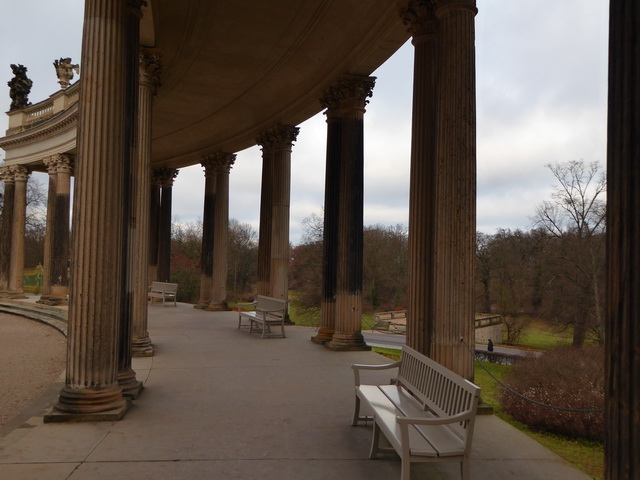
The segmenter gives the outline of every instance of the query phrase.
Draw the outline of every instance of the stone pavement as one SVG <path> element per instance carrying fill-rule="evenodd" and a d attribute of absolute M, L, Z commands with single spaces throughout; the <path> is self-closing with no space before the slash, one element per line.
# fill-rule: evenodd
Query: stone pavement
<path fill-rule="evenodd" d="M 176 307 L 150 306 L 149 332 L 156 349 L 155 357 L 134 359 L 134 368 L 146 387 L 120 422 L 60 424 L 43 424 L 42 417 L 54 400 L 61 384 L 53 385 L 48 394 L 29 411 L 33 416 L 0 438 L 0 479 L 40 480 L 161 479 L 275 479 L 388 480 L 400 477 L 400 462 L 396 455 L 382 455 L 376 460 L 367 460 L 372 426 L 350 427 L 353 404 L 353 378 L 350 363 L 387 363 L 387 359 L 372 352 L 334 352 L 309 341 L 314 330 L 306 327 L 287 327 L 287 338 L 262 339 L 244 329 L 237 329 L 237 314 L 230 312 L 206 312 L 181 303 Z M 471 465 L 472 480 L 539 479 L 585 480 L 589 478 L 506 423 L 493 416 L 478 416 Z M 459 464 L 419 464 L 412 466 L 412 479 L 459 479 Z"/>

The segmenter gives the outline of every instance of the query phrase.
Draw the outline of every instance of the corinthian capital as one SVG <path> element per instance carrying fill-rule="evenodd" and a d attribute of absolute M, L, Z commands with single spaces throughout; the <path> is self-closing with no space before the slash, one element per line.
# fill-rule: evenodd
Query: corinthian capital
<path fill-rule="evenodd" d="M 286 125 L 278 125 L 272 129 L 265 131 L 256 139 L 256 143 L 264 148 L 290 148 L 297 138 L 300 129 L 297 127 Z"/>
<path fill-rule="evenodd" d="M 415 37 L 422 35 L 437 33 L 439 28 L 436 12 L 438 5 L 434 0 L 409 0 L 407 7 L 400 10 L 400 14 L 410 34 Z"/>
<path fill-rule="evenodd" d="M 15 180 L 16 181 L 21 181 L 25 182 L 27 181 L 30 174 L 30 172 L 28 168 L 22 165 L 13 165 L 8 168 L 10 168 L 12 173 Z"/>
<path fill-rule="evenodd" d="M 149 86 L 152 90 L 152 94 L 156 94 L 157 90 L 161 84 L 162 65 L 160 53 L 152 52 L 146 49 L 141 49 L 139 53 L 139 76 L 140 84 Z"/>
<path fill-rule="evenodd" d="M 205 170 L 205 176 L 214 175 L 220 173 L 229 173 L 233 164 L 234 164 L 236 158 L 235 154 L 224 152 L 216 152 L 216 153 L 206 156 L 201 163 Z"/>
<path fill-rule="evenodd" d="M 321 104 L 326 108 L 330 110 L 339 110 L 345 108 L 357 108 L 364 109 L 369 102 L 368 98 L 372 97 L 375 84 L 376 77 L 372 77 L 356 75 L 346 75 L 338 80 L 338 82 L 327 90 L 320 100 Z"/>
<path fill-rule="evenodd" d="M 177 169 L 169 168 L 160 168 L 152 170 L 152 181 L 157 184 L 163 188 L 169 188 L 173 186 L 173 183 L 179 171 Z"/>

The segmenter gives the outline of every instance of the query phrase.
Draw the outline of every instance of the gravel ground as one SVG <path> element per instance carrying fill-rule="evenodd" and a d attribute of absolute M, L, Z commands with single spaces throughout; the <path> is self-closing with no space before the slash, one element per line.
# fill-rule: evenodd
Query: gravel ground
<path fill-rule="evenodd" d="M 43 393 L 59 378 L 65 367 L 66 351 L 66 338 L 54 328 L 38 322 L 24 318 L 0 313 L 0 428 Z"/>

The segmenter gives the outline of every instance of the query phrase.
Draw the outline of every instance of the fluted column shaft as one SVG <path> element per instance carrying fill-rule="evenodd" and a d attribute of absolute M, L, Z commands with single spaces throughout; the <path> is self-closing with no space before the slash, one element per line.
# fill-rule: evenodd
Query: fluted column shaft
<path fill-rule="evenodd" d="M 621 0 L 610 0 L 609 76 L 607 164 L 607 250 L 606 355 L 605 417 L 607 426 L 605 436 L 605 479 L 610 480 L 634 480 L 640 478 L 640 382 L 640 287 L 640 252 L 638 248 L 640 241 L 640 165 L 640 73 L 638 67 L 640 56 L 640 4 Z"/>
<path fill-rule="evenodd" d="M 178 173 L 178 169 L 164 168 L 159 171 L 161 178 L 161 194 L 158 239 L 158 266 L 157 275 L 158 281 L 165 282 L 170 282 L 171 243 L 171 225 L 172 203 L 172 188 L 174 180 Z"/>
<path fill-rule="evenodd" d="M 43 275 L 41 293 L 41 299 L 46 298 L 50 295 L 53 273 L 52 267 L 54 224 L 55 224 L 57 180 L 57 166 L 56 155 L 45 158 L 43 162 L 47 169 L 48 175 L 48 190 L 47 201 L 46 222 L 43 257 Z"/>
<path fill-rule="evenodd" d="M 260 208 L 260 220 L 258 244 L 257 275 L 257 295 L 271 296 L 270 285 L 270 276 L 272 240 L 272 213 L 273 179 L 273 150 L 262 148 L 262 166 L 261 185 Z M 261 141 L 260 138 L 256 142 L 259 146 Z"/>
<path fill-rule="evenodd" d="M 94 0 L 86 2 L 82 50 L 83 80 L 79 103 L 78 146 L 74 202 L 72 264 L 72 291 L 70 297 L 66 383 L 55 406 L 58 411 L 73 414 L 87 414 L 123 410 L 127 405 L 117 382 L 118 366 L 118 346 L 122 284 L 125 279 L 122 265 L 124 212 L 122 206 L 125 164 L 126 83 L 127 47 L 134 48 L 127 44 L 127 4 L 119 0 Z"/>
<path fill-rule="evenodd" d="M 318 331 L 312 339 L 315 343 L 324 344 L 331 340 L 335 331 L 335 309 L 338 260 L 338 231 L 341 153 L 342 120 L 338 106 L 334 97 L 336 91 L 330 90 L 321 100 L 322 105 L 327 108 L 327 139 L 324 207 L 323 236 L 322 279 L 321 315 Z"/>
<path fill-rule="evenodd" d="M 340 182 L 338 224 L 338 260 L 335 310 L 336 314 L 335 331 L 330 342 L 325 345 L 334 350 L 356 350 L 371 349 L 366 344 L 361 332 L 362 310 L 363 246 L 364 161 L 364 113 L 375 82 L 374 77 L 349 76 L 342 79 L 338 87 L 341 96 L 338 100 L 342 120 L 341 139 Z"/>
<path fill-rule="evenodd" d="M 158 267 L 159 243 L 160 206 L 161 185 L 161 181 L 158 169 L 153 169 L 151 175 L 149 193 L 149 209 L 148 213 L 149 217 L 149 248 L 148 271 L 148 285 L 158 280 L 158 275 L 157 271 Z"/>
<path fill-rule="evenodd" d="M 459 339 L 464 339 L 469 346 L 474 344 L 473 272 L 475 240 L 475 202 L 476 162 L 475 139 L 475 69 L 474 30 L 475 2 L 471 0 L 453 2 L 412 1 L 403 14 L 414 36 L 415 55 L 409 243 L 409 309 L 408 344 L 468 379 L 473 379 L 473 355 Z"/>
<path fill-rule="evenodd" d="M 134 254 L 131 260 L 131 270 L 133 290 L 132 309 L 132 356 L 137 357 L 152 356 L 154 352 L 152 343 L 148 331 L 147 301 L 150 240 L 150 204 L 151 172 L 150 168 L 151 152 L 151 126 L 153 97 L 159 85 L 160 67 L 160 58 L 158 54 L 140 51 L 138 58 L 138 72 L 139 76 L 138 97 L 138 114 L 137 147 L 134 168 L 133 195 L 134 211 L 133 224 L 134 228 L 133 249 Z"/>
<path fill-rule="evenodd" d="M 10 167 L 2 167 L 1 174 L 4 185 L 2 220 L 0 232 L 0 292 L 7 291 L 9 283 L 9 277 L 13 223 L 13 218 L 15 191 L 15 181 L 13 172 Z"/>
<path fill-rule="evenodd" d="M 258 144 L 262 146 L 264 156 L 271 158 L 271 185 L 269 189 L 271 193 L 270 221 L 271 225 L 270 230 L 271 239 L 270 244 L 268 291 L 270 296 L 288 300 L 289 233 L 290 201 L 291 153 L 293 143 L 296 139 L 299 131 L 299 127 L 280 125 L 263 133 L 258 140 Z"/>
<path fill-rule="evenodd" d="M 215 235 L 214 232 L 214 225 L 216 202 L 216 169 L 215 160 L 210 157 L 206 157 L 202 162 L 205 173 L 204 207 L 203 216 L 203 228 L 202 239 L 201 262 L 200 296 L 199 301 L 195 308 L 204 309 L 208 307 L 212 299 L 213 271 L 213 252 Z"/>
<path fill-rule="evenodd" d="M 9 277 L 9 284 L 8 288 L 11 293 L 15 295 L 22 295 L 23 291 L 23 285 L 25 246 L 26 204 L 26 188 L 29 176 L 29 172 L 25 167 L 17 165 L 12 167 L 14 174 L 15 186 L 13 212 L 13 226 L 11 240 L 11 247 Z"/>
<path fill-rule="evenodd" d="M 69 283 L 68 272 L 68 263 L 70 252 L 70 194 L 72 170 L 72 158 L 66 155 L 58 155 L 56 159 L 56 177 L 55 210 L 52 240 L 53 247 L 50 265 L 51 279 L 50 296 L 62 300 L 67 296 Z"/>
<path fill-rule="evenodd" d="M 228 310 L 226 285 L 227 281 L 228 259 L 228 236 L 229 214 L 229 174 L 236 157 L 234 154 L 221 152 L 212 156 L 212 160 L 215 166 L 215 195 L 214 218 L 213 247 L 212 255 L 213 261 L 211 292 L 211 300 L 207 310 L 216 311 Z"/>

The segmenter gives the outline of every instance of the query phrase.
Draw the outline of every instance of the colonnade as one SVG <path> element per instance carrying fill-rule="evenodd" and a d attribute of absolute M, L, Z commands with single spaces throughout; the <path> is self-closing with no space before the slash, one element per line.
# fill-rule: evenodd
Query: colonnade
<path fill-rule="evenodd" d="M 147 331 L 146 287 L 151 280 L 169 281 L 172 187 L 178 171 L 172 168 L 150 169 L 151 107 L 162 69 L 158 52 L 143 49 L 138 59 L 139 73 L 133 76 L 130 52 L 138 52 L 137 35 L 141 1 L 96 0 L 87 6 L 83 44 L 83 87 L 80 98 L 71 267 L 73 284 L 69 310 L 69 349 L 66 383 L 56 405 L 56 415 L 118 417 L 124 412 L 123 393 L 134 397 L 140 386 L 130 366 L 130 355 L 153 355 L 153 346 Z M 470 379 L 472 375 L 472 357 L 461 347 L 460 338 L 473 340 L 473 250 L 475 230 L 475 111 L 473 40 L 474 0 L 452 2 L 411 1 L 400 13 L 412 34 L 415 49 L 413 134 L 411 159 L 409 323 L 407 343 Z M 327 149 L 322 303 L 320 329 L 312 340 L 334 350 L 368 350 L 361 331 L 364 175 L 364 114 L 376 81 L 372 76 L 345 74 L 326 90 L 320 101 L 327 116 Z M 263 148 L 257 294 L 288 299 L 290 180 L 292 146 L 300 130 L 293 125 L 276 125 L 260 134 L 255 142 Z M 195 308 L 225 311 L 229 176 L 236 155 L 217 151 L 203 158 L 205 191 L 200 300 Z M 27 172 L 13 166 L 4 174 L 7 193 L 13 189 L 12 238 L 20 236 L 19 221 L 24 209 L 23 193 Z M 46 161 L 56 202 L 66 194 L 69 170 L 58 158 Z M 12 251 L 7 280 L 0 267 L 0 286 L 6 280 L 8 290 L 18 290 L 18 255 Z M 50 208 L 52 231 L 57 232 L 65 217 L 57 208 Z M 46 251 L 52 265 L 57 234 L 53 232 Z M 62 276 L 53 274 L 47 287 L 52 292 Z"/>

